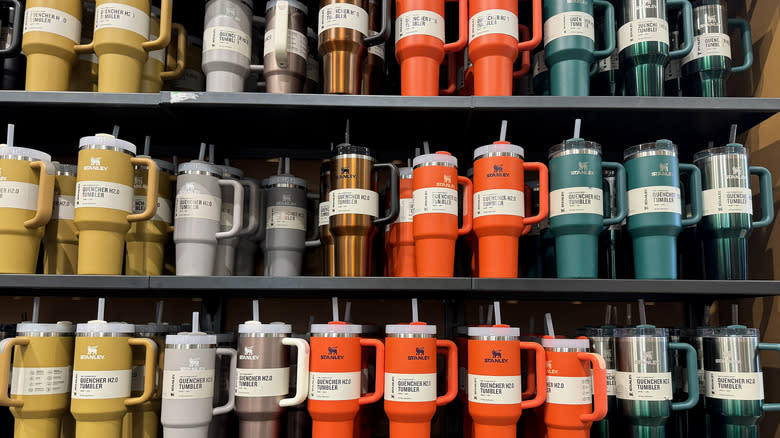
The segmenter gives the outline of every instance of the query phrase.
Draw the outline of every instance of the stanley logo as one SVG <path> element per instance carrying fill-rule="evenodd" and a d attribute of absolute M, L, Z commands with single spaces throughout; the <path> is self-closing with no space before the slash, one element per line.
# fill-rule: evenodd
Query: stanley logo
<path fill-rule="evenodd" d="M 594 175 L 594 171 L 589 169 L 589 164 L 586 160 L 586 162 L 578 162 L 578 169 L 574 170 L 570 172 L 570 175 Z"/>
<path fill-rule="evenodd" d="M 663 163 L 659 163 L 659 170 L 657 171 L 651 172 L 651 176 L 672 176 L 672 174 L 669 170 L 669 164 L 670 163 L 667 162 Z"/>
<path fill-rule="evenodd" d="M 345 356 L 338 353 L 338 347 L 334 346 L 327 348 L 327 354 L 324 354 L 320 355 L 320 359 L 323 360 L 343 360 Z"/>
<path fill-rule="evenodd" d="M 508 177 L 511 175 L 507 172 L 504 172 L 503 168 L 503 164 L 494 164 L 493 167 L 493 171 L 488 173 L 486 176 L 487 178 L 504 177 Z"/>
<path fill-rule="evenodd" d="M 90 165 L 86 166 L 83 167 L 83 170 L 94 171 L 107 171 L 108 167 L 107 166 L 103 166 L 101 163 L 102 158 L 100 157 L 91 157 L 90 160 Z"/>
<path fill-rule="evenodd" d="M 349 167 L 341 167 L 338 177 L 340 179 L 352 179 L 356 178 L 356 175 L 354 175 Z"/>
<path fill-rule="evenodd" d="M 415 350 L 415 354 L 411 355 L 408 356 L 408 360 L 412 361 L 412 360 L 416 361 L 423 360 L 430 360 L 430 356 L 425 354 L 425 350 L 424 347 L 416 347 Z"/>
<path fill-rule="evenodd" d="M 455 188 L 455 186 L 452 181 L 452 179 L 453 179 L 451 175 L 443 175 L 443 182 L 437 182 L 436 185 L 437 187 L 454 188 Z"/>
<path fill-rule="evenodd" d="M 491 352 L 491 356 L 489 357 L 484 358 L 484 362 L 487 363 L 497 363 L 501 364 L 509 362 L 507 358 L 503 358 L 501 350 L 492 350 Z"/>
<path fill-rule="evenodd" d="M 259 355 L 255 355 L 253 351 L 254 347 L 254 346 L 249 345 L 251 346 L 244 346 L 243 349 L 243 354 L 239 354 L 239 359 L 244 360 L 257 360 L 260 358 Z"/>
<path fill-rule="evenodd" d="M 101 360 L 105 358 L 105 356 L 100 354 L 98 354 L 98 346 L 89 346 L 88 344 L 87 349 L 87 353 L 85 354 L 80 355 L 80 359 L 83 360 Z"/>
<path fill-rule="evenodd" d="M 743 181 L 745 178 L 745 172 L 743 168 L 739 166 L 732 166 L 732 172 L 726 176 L 727 180 L 739 181 Z M 3 179 L 1 178 L 0 178 L 1 181 Z"/>
<path fill-rule="evenodd" d="M 192 370 L 201 370 L 205 369 L 201 366 L 200 358 L 194 357 L 196 358 L 188 358 L 188 367 L 185 369 Z"/>

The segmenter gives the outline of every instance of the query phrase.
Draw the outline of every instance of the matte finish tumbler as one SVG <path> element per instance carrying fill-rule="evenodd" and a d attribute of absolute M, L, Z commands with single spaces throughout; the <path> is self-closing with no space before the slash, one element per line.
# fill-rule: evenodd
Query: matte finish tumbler
<path fill-rule="evenodd" d="M 738 143 L 732 143 L 725 146 L 702 150 L 694 155 L 694 164 L 700 169 L 702 176 L 702 220 L 698 223 L 697 233 L 702 241 L 704 252 L 704 270 L 706 279 L 724 279 L 747 280 L 747 237 L 752 229 L 771 225 L 774 219 L 774 208 L 772 196 L 772 181 L 771 174 L 766 168 L 748 165 L 748 150 Z M 759 183 L 762 218 L 753 220 L 752 192 L 750 186 L 750 175 L 758 175 Z"/>
<path fill-rule="evenodd" d="M 552 147 L 549 152 L 550 186 L 550 229 L 555 237 L 556 269 L 558 278 L 598 278 L 598 236 L 605 227 L 621 223 L 626 217 L 626 177 L 625 170 L 621 164 L 612 162 L 602 162 L 600 144 L 578 138 L 573 138 Z M 607 194 L 615 197 L 617 209 L 616 215 L 611 217 L 611 211 L 604 217 L 603 182 L 602 168 L 615 170 L 617 191 Z"/>
<path fill-rule="evenodd" d="M 254 234 L 259 226 L 259 186 L 250 181 L 243 178 L 243 171 L 230 165 L 219 166 L 222 170 L 224 179 L 238 182 L 241 187 L 237 189 L 231 185 L 221 185 L 221 197 L 220 232 L 229 232 L 234 226 L 234 220 L 238 220 L 239 231 L 237 236 L 218 239 L 214 271 L 214 275 L 225 276 L 233 276 L 235 271 L 236 255 L 240 237 Z M 238 212 L 234 212 L 236 204 L 233 202 L 236 198 L 240 199 Z M 249 221 L 244 223 L 244 216 L 248 217 Z M 240 197 L 236 192 L 240 192 Z"/>
<path fill-rule="evenodd" d="M 392 254 L 387 255 L 392 259 L 392 268 L 388 274 L 397 277 L 416 277 L 416 269 L 415 246 L 413 228 L 413 167 L 404 167 L 399 169 L 399 213 L 397 219 L 390 225 L 389 240 L 393 243 L 391 248 Z"/>
<path fill-rule="evenodd" d="M 49 221 L 51 216 L 55 179 L 55 169 L 48 154 L 32 149 L 0 145 L 0 249 L 0 273 L 27 274 L 35 273 L 39 250 L 44 233 L 44 227 Z"/>
<path fill-rule="evenodd" d="M 71 275 L 77 273 L 78 245 L 77 231 L 74 220 L 77 165 L 62 164 L 54 162 L 56 173 L 54 187 L 53 205 L 51 219 L 46 226 L 43 241 L 43 274 Z"/>
<path fill-rule="evenodd" d="M 17 336 L 0 340 L 0 387 L 8 388 L 10 383 L 10 392 L 0 391 L 0 406 L 7 406 L 15 419 L 13 438 L 60 438 L 62 416 L 67 412 L 69 405 L 74 343 L 74 326 L 69 322 L 59 322 L 55 324 L 48 324 L 24 322 L 17 325 Z M 11 363 L 13 353 L 13 372 L 11 372 Z"/>
<path fill-rule="evenodd" d="M 303 3 L 296 0 L 271 0 L 266 3 L 265 10 L 266 25 L 265 29 L 263 51 L 264 76 L 266 84 L 266 91 L 270 93 L 302 93 L 306 77 L 306 64 L 308 55 L 307 24 L 308 9 Z"/>
<path fill-rule="evenodd" d="M 70 75 L 76 56 L 75 46 L 81 42 L 82 24 L 82 0 L 28 0 L 26 4 L 22 42 L 22 49 L 27 57 L 26 82 L 26 91 L 67 91 L 69 87 Z"/>
<path fill-rule="evenodd" d="M 677 238 L 682 228 L 699 222 L 702 216 L 701 177 L 699 169 L 691 164 L 678 164 L 676 145 L 668 140 L 660 140 L 653 143 L 645 143 L 630 147 L 624 151 L 624 163 L 628 180 L 628 229 L 633 241 L 633 247 L 635 274 L 637 279 L 677 279 Z M 691 217 L 682 216 L 680 196 L 679 170 L 690 172 L 691 176 L 690 192 L 691 190 Z"/>
<path fill-rule="evenodd" d="M 252 20 L 253 0 L 209 0 L 206 5 L 203 40 L 202 45 L 202 69 L 206 76 L 206 91 L 229 92 L 244 92 L 244 81 L 249 73 L 252 49 Z"/>

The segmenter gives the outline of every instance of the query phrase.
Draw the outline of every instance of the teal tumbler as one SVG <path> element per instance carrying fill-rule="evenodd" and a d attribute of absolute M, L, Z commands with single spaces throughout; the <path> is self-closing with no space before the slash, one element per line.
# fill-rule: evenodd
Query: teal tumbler
<path fill-rule="evenodd" d="M 532 82 L 534 95 L 550 95 L 550 73 L 545 60 L 545 53 L 543 49 L 538 49 L 534 54 L 532 58 Z"/>

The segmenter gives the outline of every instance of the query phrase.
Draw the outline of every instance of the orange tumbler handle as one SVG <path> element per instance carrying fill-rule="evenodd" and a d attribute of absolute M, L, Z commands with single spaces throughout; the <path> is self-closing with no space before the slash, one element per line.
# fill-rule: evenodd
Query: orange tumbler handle
<path fill-rule="evenodd" d="M 521 52 L 521 66 L 520 70 L 513 72 L 513 78 L 516 79 L 522 78 L 524 76 L 530 71 L 530 50 L 525 51 Z M 522 41 L 528 40 L 530 37 L 530 31 L 528 27 L 520 23 L 518 26 L 520 32 L 521 40 Z"/>
<path fill-rule="evenodd" d="M 375 391 L 361 396 L 358 401 L 360 405 L 364 405 L 374 403 L 382 399 L 384 394 L 384 345 L 379 339 L 361 338 L 360 341 L 361 346 L 371 347 L 372 345 L 376 350 L 376 362 Z"/>
<path fill-rule="evenodd" d="M 546 357 L 544 348 L 540 344 L 533 342 L 519 342 L 520 346 L 520 349 L 531 350 L 535 350 L 536 386 L 536 394 L 534 398 L 529 400 L 523 400 L 521 403 L 521 409 L 525 410 L 526 409 L 540 407 L 546 400 L 546 396 L 547 392 L 546 387 Z"/>
<path fill-rule="evenodd" d="M 533 36 L 530 40 L 519 42 L 517 46 L 518 51 L 529 51 L 537 47 L 542 40 L 542 0 L 533 0 L 532 11 L 533 18 L 532 22 L 533 32 Z"/>
<path fill-rule="evenodd" d="M 593 412 L 588 414 L 582 414 L 579 419 L 583 422 L 593 422 L 602 420 L 607 415 L 607 398 L 606 365 L 602 356 L 594 353 L 580 352 L 577 356 L 579 360 L 586 361 L 590 361 L 592 365 L 593 375 L 593 391 L 594 397 Z"/>
<path fill-rule="evenodd" d="M 448 53 L 447 56 L 447 88 L 439 90 L 439 95 L 444 96 L 449 96 L 453 95 L 456 90 L 456 56 L 454 53 Z"/>
<path fill-rule="evenodd" d="M 13 350 L 15 346 L 25 346 L 29 344 L 30 339 L 26 337 L 16 337 L 12 338 L 8 338 L 0 342 L 0 388 L 4 388 L 0 393 L 0 406 L 13 407 L 20 408 L 24 406 L 24 401 L 20 399 L 12 398 L 8 395 L 7 389 L 10 385 L 11 373 L 11 359 Z"/>
<path fill-rule="evenodd" d="M 448 1 L 456 1 L 459 3 L 458 24 L 458 40 L 452 43 L 448 43 L 444 44 L 444 48 L 445 53 L 454 53 L 463 50 L 468 41 L 468 0 L 445 0 Z M 540 16 L 540 24 L 541 22 L 541 14 Z"/>
<path fill-rule="evenodd" d="M 548 172 L 548 168 L 543 163 L 537 162 L 525 162 L 523 165 L 525 171 L 536 170 L 539 175 L 539 211 L 537 215 L 524 218 L 524 224 L 533 224 L 538 223 L 545 219 L 548 215 L 549 209 L 549 195 Z"/>
<path fill-rule="evenodd" d="M 447 363 L 446 369 L 447 389 L 446 393 L 436 399 L 436 406 L 443 406 L 453 401 L 457 395 L 458 391 L 458 378 L 457 347 L 454 342 L 447 340 L 437 340 L 436 343 L 438 351 L 445 350 Z"/>
<path fill-rule="evenodd" d="M 460 236 L 466 235 L 472 231 L 472 200 L 473 186 L 471 180 L 464 176 L 458 176 L 458 184 L 464 187 L 463 198 L 462 226 L 457 231 L 457 235 Z"/>
<path fill-rule="evenodd" d="M 530 367 L 527 367 L 526 376 L 526 389 L 521 395 L 523 399 L 527 399 L 533 396 L 535 392 L 535 382 L 536 378 L 534 369 Z M 526 351 L 526 366 L 530 361 L 531 354 L 530 351 Z"/>

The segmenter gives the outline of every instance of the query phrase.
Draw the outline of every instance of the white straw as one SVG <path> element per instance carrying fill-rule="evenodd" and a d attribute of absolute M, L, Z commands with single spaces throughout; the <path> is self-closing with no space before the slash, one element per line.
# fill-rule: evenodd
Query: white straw
<path fill-rule="evenodd" d="M 285 167 L 285 174 L 290 174 L 290 159 L 289 157 L 285 157 L 284 159 Z"/>
<path fill-rule="evenodd" d="M 632 325 L 632 307 L 631 303 L 628 303 L 626 306 L 626 317 L 627 325 L 630 326 Z"/>
<path fill-rule="evenodd" d="M 105 298 L 99 298 L 98 303 L 97 321 L 102 321 L 104 320 L 105 304 Z"/>
<path fill-rule="evenodd" d="M 205 142 L 204 142 L 200 144 L 199 156 L 198 160 L 201 161 L 203 161 L 205 157 L 206 147 L 207 146 Z"/>
<path fill-rule="evenodd" d="M 345 308 L 344 321 L 350 323 L 348 322 L 352 322 L 351 319 L 351 305 L 352 305 L 351 301 L 347 301 Z"/>
<path fill-rule="evenodd" d="M 581 124 L 581 119 L 576 119 L 575 121 L 574 130 L 574 134 L 573 138 L 580 138 Z"/>
<path fill-rule="evenodd" d="M 192 317 L 192 333 L 196 333 L 199 332 L 199 312 L 193 312 Z"/>
<path fill-rule="evenodd" d="M 178 169 L 178 157 L 177 155 L 173 155 L 172 158 L 172 163 L 175 171 L 179 170 Z"/>
<path fill-rule="evenodd" d="M 39 319 L 39 317 L 40 297 L 35 296 L 33 300 L 32 322 L 34 323 L 38 323 Z"/>
<path fill-rule="evenodd" d="M 708 327 L 710 324 L 711 316 L 710 311 L 711 313 L 711 306 L 709 305 L 705 305 L 704 308 L 703 322 L 702 325 L 704 327 Z"/>
<path fill-rule="evenodd" d="M 230 160 L 229 158 L 225 158 L 224 160 L 224 164 L 227 166 L 230 166 Z"/>
<path fill-rule="evenodd" d="M 418 302 L 417 298 L 413 298 L 412 301 L 412 320 L 413 322 L 417 322 L 419 321 L 418 316 Z"/>
<path fill-rule="evenodd" d="M 414 156 L 416 157 L 420 155 L 421 152 L 419 147 L 417 148 L 415 148 L 415 152 Z"/>
<path fill-rule="evenodd" d="M 281 156 L 278 160 L 277 169 L 277 175 L 281 175 L 282 174 L 283 166 L 283 159 Z"/>
<path fill-rule="evenodd" d="M 478 305 L 478 317 L 479 325 L 483 325 L 485 324 L 484 313 L 484 308 L 482 304 Z"/>
<path fill-rule="evenodd" d="M 610 325 L 612 309 L 612 306 L 609 304 L 607 304 L 606 308 L 605 321 L 605 325 Z"/>
<path fill-rule="evenodd" d="M 333 321 L 339 321 L 339 317 L 338 298 L 336 297 L 332 297 L 332 311 Z"/>
<path fill-rule="evenodd" d="M 643 299 L 639 299 L 638 302 L 639 316 L 640 324 L 644 326 L 647 322 L 646 315 L 645 303 Z"/>
<path fill-rule="evenodd" d="M 150 152 L 150 145 L 151 137 L 149 136 L 145 136 L 144 151 L 144 155 L 149 156 Z"/>
<path fill-rule="evenodd" d="M 429 154 L 430 152 L 429 142 L 427 141 L 423 141 L 423 150 L 424 154 Z"/>
<path fill-rule="evenodd" d="M 736 325 L 738 324 L 739 308 L 738 304 L 732 304 L 731 308 L 732 312 L 732 325 Z"/>
<path fill-rule="evenodd" d="M 8 147 L 13 147 L 14 141 L 15 124 L 8 124 L 7 129 L 7 138 L 6 143 Z"/>
<path fill-rule="evenodd" d="M 214 163 L 216 163 L 214 149 L 215 151 L 215 145 L 213 144 L 209 144 L 209 162 L 213 164 Z"/>
<path fill-rule="evenodd" d="M 493 306 L 488 305 L 487 308 L 487 314 L 485 324 L 488 325 L 492 325 L 493 317 L 493 312 L 494 310 Z"/>
<path fill-rule="evenodd" d="M 507 129 L 508 125 L 508 121 L 506 120 L 502 120 L 500 134 L 500 141 L 505 141 L 506 137 Z"/>
<path fill-rule="evenodd" d="M 120 128 L 119 125 L 114 125 L 112 133 L 113 137 L 118 138 Z"/>
<path fill-rule="evenodd" d="M 315 319 L 314 315 L 310 315 L 309 317 L 308 326 L 308 332 L 311 332 L 311 328 L 313 324 Z"/>
<path fill-rule="evenodd" d="M 349 144 L 350 136 L 350 122 L 348 118 L 346 121 L 345 144 Z"/>
<path fill-rule="evenodd" d="M 161 324 L 163 319 L 164 305 L 164 300 L 163 302 L 162 300 L 157 302 L 156 306 L 156 310 L 155 321 L 157 324 Z"/>
<path fill-rule="evenodd" d="M 736 142 L 737 128 L 737 124 L 732 124 L 730 130 L 729 143 L 734 143 Z"/>
<path fill-rule="evenodd" d="M 499 301 L 494 301 L 494 310 L 495 324 L 500 326 L 501 322 L 500 303 Z"/>
<path fill-rule="evenodd" d="M 551 313 L 545 313 L 545 320 L 547 335 L 552 336 L 550 337 L 555 338 L 555 333 L 553 324 L 551 316 Z"/>
<path fill-rule="evenodd" d="M 252 303 L 253 311 L 252 309 L 253 315 L 253 321 L 255 321 L 260 322 L 259 311 L 259 300 L 253 300 Z"/>

